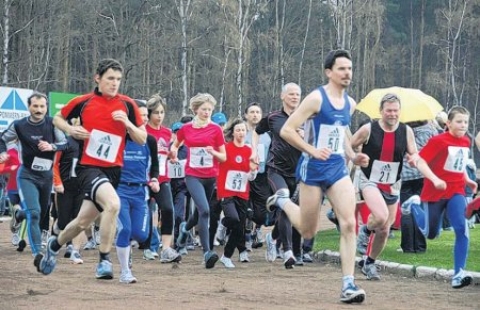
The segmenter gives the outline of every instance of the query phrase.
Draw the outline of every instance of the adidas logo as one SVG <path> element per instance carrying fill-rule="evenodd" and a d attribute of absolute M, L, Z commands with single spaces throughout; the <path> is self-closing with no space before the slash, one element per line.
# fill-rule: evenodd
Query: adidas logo
<path fill-rule="evenodd" d="M 111 140 L 109 135 L 107 135 L 105 136 L 98 141 L 99 143 L 104 144 L 111 146 L 112 144 Z"/>

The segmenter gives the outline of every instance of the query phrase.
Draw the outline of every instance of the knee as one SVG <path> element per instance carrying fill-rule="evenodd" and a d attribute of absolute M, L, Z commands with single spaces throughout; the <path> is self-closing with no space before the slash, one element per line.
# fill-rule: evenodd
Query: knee
<path fill-rule="evenodd" d="M 355 234 L 356 224 L 357 226 L 357 224 L 354 218 L 351 219 L 345 220 L 339 222 L 341 235 L 342 234 Z M 311 237 L 313 237 L 312 235 Z"/>
<path fill-rule="evenodd" d="M 239 227 L 240 227 L 240 223 L 239 219 L 229 217 L 225 217 L 223 220 L 223 225 L 228 228 L 231 229 L 235 229 Z"/>
<path fill-rule="evenodd" d="M 103 210 L 104 213 L 114 214 L 118 214 L 120 209 L 120 201 L 117 199 L 112 199 L 112 200 L 107 202 L 104 207 Z"/>
<path fill-rule="evenodd" d="M 208 209 L 209 208 L 202 210 L 197 211 L 199 212 L 198 213 L 199 218 L 209 219 L 210 217 L 210 213 Z"/>
<path fill-rule="evenodd" d="M 29 213 L 31 221 L 34 222 L 39 222 L 40 218 L 40 214 L 39 210 L 31 210 L 27 213 Z"/>
<path fill-rule="evenodd" d="M 307 230 L 302 231 L 302 235 L 304 239 L 311 239 L 316 236 L 316 231 L 314 230 L 309 229 Z"/>

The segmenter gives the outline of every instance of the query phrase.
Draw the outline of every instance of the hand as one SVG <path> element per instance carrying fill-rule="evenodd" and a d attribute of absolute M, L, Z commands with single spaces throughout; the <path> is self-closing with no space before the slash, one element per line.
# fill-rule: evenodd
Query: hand
<path fill-rule="evenodd" d="M 115 121 L 118 121 L 124 123 L 126 126 L 129 122 L 127 114 L 123 111 L 121 110 L 117 110 L 111 113 L 112 117 Z"/>
<path fill-rule="evenodd" d="M 255 162 L 250 161 L 249 164 L 250 171 L 256 171 L 258 168 L 259 164 Z"/>
<path fill-rule="evenodd" d="M 446 182 L 438 178 L 436 179 L 431 183 L 433 183 L 435 188 L 439 190 L 444 190 L 448 187 L 447 186 Z"/>
<path fill-rule="evenodd" d="M 170 162 L 173 163 L 177 163 L 179 161 L 178 158 L 178 151 L 174 150 L 171 150 L 169 153 Z"/>
<path fill-rule="evenodd" d="M 150 188 L 154 193 L 158 193 L 160 189 L 160 186 L 158 181 L 150 181 L 152 182 L 148 182 L 150 183 L 148 184 Z"/>
<path fill-rule="evenodd" d="M 9 155 L 5 152 L 4 152 L 0 154 L 0 163 L 3 163 L 7 161 L 9 157 Z"/>
<path fill-rule="evenodd" d="M 213 147 L 212 146 L 208 146 L 205 148 L 208 153 L 212 155 L 213 155 L 214 151 L 215 151 Z"/>
<path fill-rule="evenodd" d="M 256 152 L 251 151 L 253 152 L 252 153 L 250 157 L 250 163 L 253 164 L 257 165 L 258 167 L 259 163 L 259 157 Z M 251 165 L 250 166 L 251 168 Z"/>
<path fill-rule="evenodd" d="M 78 140 L 85 140 L 89 138 L 90 134 L 84 127 L 80 126 L 70 126 L 68 131 L 67 134 Z"/>
<path fill-rule="evenodd" d="M 312 156 L 313 157 L 320 160 L 328 160 L 330 157 L 332 153 L 332 150 L 328 148 L 322 148 L 318 149 L 314 149 L 316 150 L 311 154 Z"/>
<path fill-rule="evenodd" d="M 53 151 L 53 148 L 51 144 L 45 141 L 41 140 L 40 139 L 38 145 L 37 145 L 39 150 L 43 152 L 52 151 Z"/>
<path fill-rule="evenodd" d="M 368 167 L 369 163 L 369 159 L 370 159 L 368 155 L 364 153 L 357 153 L 355 157 L 352 160 L 352 161 L 354 164 L 365 168 L 366 167 Z"/>
<path fill-rule="evenodd" d="M 54 186 L 54 189 L 55 193 L 59 193 L 63 194 L 64 192 L 64 186 L 62 185 L 56 185 L 58 186 Z"/>

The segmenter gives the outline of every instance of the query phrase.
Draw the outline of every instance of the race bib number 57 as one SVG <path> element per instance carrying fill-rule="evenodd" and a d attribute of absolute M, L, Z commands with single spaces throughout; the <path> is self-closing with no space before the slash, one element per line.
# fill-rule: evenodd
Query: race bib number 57
<path fill-rule="evenodd" d="M 122 139 L 120 136 L 94 129 L 91 133 L 86 150 L 86 154 L 91 157 L 100 160 L 112 163 L 114 162 L 118 154 Z"/>

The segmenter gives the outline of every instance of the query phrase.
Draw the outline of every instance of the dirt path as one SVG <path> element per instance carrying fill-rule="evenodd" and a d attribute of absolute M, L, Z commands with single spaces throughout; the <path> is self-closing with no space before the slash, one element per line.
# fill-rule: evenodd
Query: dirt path
<path fill-rule="evenodd" d="M 339 302 L 340 284 L 340 269 L 338 265 L 327 265 L 318 262 L 290 270 L 284 270 L 282 262 L 267 263 L 264 259 L 264 249 L 257 249 L 251 254 L 252 262 L 245 264 L 237 263 L 238 253 L 234 256 L 237 269 L 227 271 L 220 262 L 211 270 L 206 270 L 201 264 L 200 249 L 190 252 L 180 265 L 162 264 L 157 261 L 143 261 L 141 250 L 134 250 L 134 264 L 133 271 L 139 282 L 131 285 L 119 284 L 118 279 L 119 267 L 114 252 L 112 256 L 114 263 L 115 279 L 110 281 L 94 280 L 94 270 L 97 259 L 97 251 L 86 251 L 82 253 L 86 262 L 82 265 L 72 265 L 68 259 L 63 258 L 63 251 L 56 270 L 49 277 L 36 273 L 28 247 L 24 253 L 18 253 L 10 243 L 10 234 L 7 222 L 0 224 L 0 308 L 4 310 L 13 309 L 94 309 L 262 309 L 349 309 L 353 307 L 360 307 L 366 309 L 411 309 L 415 307 L 422 309 L 478 309 L 480 304 L 480 289 L 477 285 L 460 290 L 453 290 L 448 283 L 432 281 L 402 278 L 394 275 L 384 275 L 381 282 L 367 282 L 357 271 L 357 284 L 367 291 L 367 300 L 360 306 L 345 305 Z M 221 254 L 221 247 L 216 251 Z"/>

